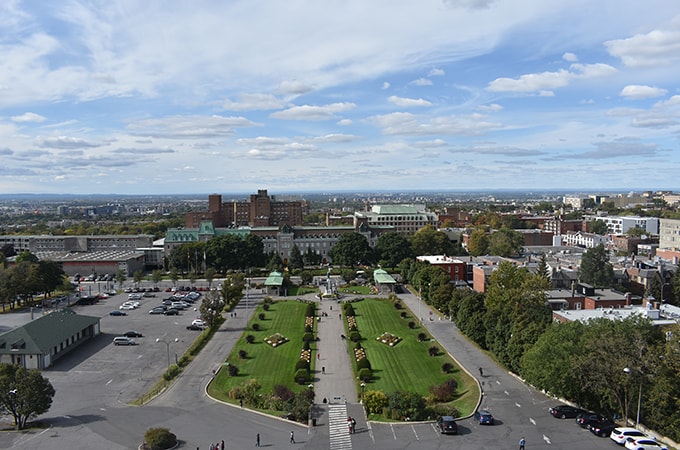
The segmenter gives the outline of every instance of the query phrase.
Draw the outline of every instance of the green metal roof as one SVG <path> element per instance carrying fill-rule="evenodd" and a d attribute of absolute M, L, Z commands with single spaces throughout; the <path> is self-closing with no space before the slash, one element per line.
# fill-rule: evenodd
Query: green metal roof
<path fill-rule="evenodd" d="M 282 286 L 283 282 L 283 277 L 281 273 L 279 272 L 271 272 L 265 281 L 265 286 Z"/>
<path fill-rule="evenodd" d="M 48 354 L 55 345 L 64 341 L 79 331 L 99 322 L 100 318 L 96 317 L 80 315 L 68 308 L 63 308 L 29 322 L 24 325 L 6 332 L 0 335 L 0 354 L 9 354 L 13 353 L 26 354 Z"/>
<path fill-rule="evenodd" d="M 378 269 L 374 271 L 373 276 L 375 282 L 379 284 L 396 284 L 396 282 L 393 277 L 390 276 L 385 270 L 381 269 Z"/>

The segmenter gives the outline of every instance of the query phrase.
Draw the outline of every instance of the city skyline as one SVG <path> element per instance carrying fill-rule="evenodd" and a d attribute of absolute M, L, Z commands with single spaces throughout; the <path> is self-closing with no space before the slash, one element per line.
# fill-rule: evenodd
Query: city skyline
<path fill-rule="evenodd" d="M 1 193 L 88 194 L 154 194 L 250 192 L 265 186 L 272 192 L 567 190 L 678 190 L 680 97 L 676 75 L 680 70 L 680 6 L 666 0 L 635 1 L 535 0 L 342 1 L 281 3 L 268 0 L 252 1 L 146 2 L 73 0 L 48 3 L 10 1 L 0 6 L 4 68 L 0 70 L 0 157 L 0 189 Z"/>

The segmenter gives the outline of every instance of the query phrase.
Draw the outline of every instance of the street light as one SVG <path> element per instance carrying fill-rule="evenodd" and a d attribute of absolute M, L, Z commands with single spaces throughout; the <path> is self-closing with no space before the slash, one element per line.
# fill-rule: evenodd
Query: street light
<path fill-rule="evenodd" d="M 643 381 L 641 376 L 639 384 L 638 400 L 636 419 L 636 427 L 638 427 L 640 422 L 641 403 L 642 393 L 642 389 Z M 626 367 L 623 369 L 625 373 L 630 374 L 632 373 L 632 369 L 628 367 Z M 637 369 L 642 377 L 643 373 L 642 370 L 638 368 L 639 369 Z"/>
<path fill-rule="evenodd" d="M 363 382 L 360 384 L 361 390 L 361 401 L 363 402 L 364 393 L 366 385 L 365 382 Z"/>
<path fill-rule="evenodd" d="M 172 341 L 169 342 L 165 340 L 158 338 L 156 338 L 156 342 L 158 343 L 162 343 L 166 345 L 167 357 L 167 366 L 169 367 L 171 363 L 170 362 L 170 355 L 169 346 Z M 174 340 L 175 344 L 177 342 L 179 342 L 179 340 L 180 339 L 176 338 Z"/>

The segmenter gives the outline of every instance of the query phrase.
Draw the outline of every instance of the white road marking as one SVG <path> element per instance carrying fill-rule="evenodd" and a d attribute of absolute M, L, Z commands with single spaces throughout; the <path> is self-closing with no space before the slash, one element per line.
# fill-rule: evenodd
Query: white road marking
<path fill-rule="evenodd" d="M 543 435 L 543 439 L 547 444 L 551 444 L 551 442 L 549 438 L 547 436 Z"/>
<path fill-rule="evenodd" d="M 532 418 L 529 419 L 532 424 L 535 425 L 536 425 L 536 421 Z"/>

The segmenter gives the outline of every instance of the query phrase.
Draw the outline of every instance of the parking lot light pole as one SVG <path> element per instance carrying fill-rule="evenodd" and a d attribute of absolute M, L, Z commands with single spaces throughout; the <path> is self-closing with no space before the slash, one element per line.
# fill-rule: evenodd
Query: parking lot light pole
<path fill-rule="evenodd" d="M 168 341 L 158 338 L 156 340 L 157 343 L 162 343 L 166 345 L 167 357 L 167 366 L 169 367 L 171 363 L 170 360 L 170 355 L 169 346 L 172 341 Z M 179 338 L 175 338 L 173 342 L 179 342 Z"/>
<path fill-rule="evenodd" d="M 639 383 L 638 400 L 636 416 L 636 422 L 635 427 L 637 428 L 639 426 L 640 420 L 641 405 L 642 391 L 642 385 L 643 383 L 642 376 Z M 626 367 L 623 369 L 625 373 L 629 374 L 632 372 L 632 368 Z M 642 375 L 642 371 L 643 370 L 639 369 L 640 375 Z"/>

